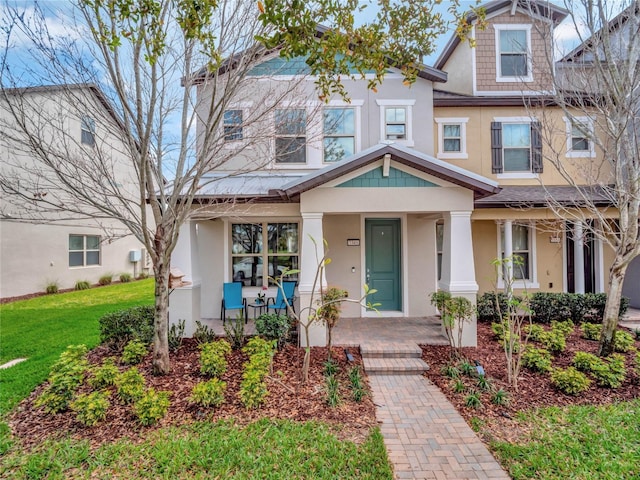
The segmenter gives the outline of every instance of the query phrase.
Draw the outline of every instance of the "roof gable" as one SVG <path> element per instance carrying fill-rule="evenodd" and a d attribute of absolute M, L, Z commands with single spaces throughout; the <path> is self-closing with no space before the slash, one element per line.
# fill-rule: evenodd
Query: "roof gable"
<path fill-rule="evenodd" d="M 378 167 L 338 185 L 336 187 L 353 187 L 357 188 L 366 187 L 380 188 L 399 187 L 438 187 L 435 183 L 426 180 L 415 176 L 393 167 L 390 167 L 386 176 L 383 167 Z"/>

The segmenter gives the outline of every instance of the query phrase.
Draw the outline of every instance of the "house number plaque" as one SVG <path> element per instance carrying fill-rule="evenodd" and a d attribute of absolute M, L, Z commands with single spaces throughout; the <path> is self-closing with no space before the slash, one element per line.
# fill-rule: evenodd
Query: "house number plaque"
<path fill-rule="evenodd" d="M 360 239 L 347 239 L 347 246 L 360 246 Z"/>

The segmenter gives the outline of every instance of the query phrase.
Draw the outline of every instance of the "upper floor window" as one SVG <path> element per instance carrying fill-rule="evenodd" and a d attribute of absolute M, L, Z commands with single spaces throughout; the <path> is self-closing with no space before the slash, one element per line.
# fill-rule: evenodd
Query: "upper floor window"
<path fill-rule="evenodd" d="M 592 119 L 588 117 L 574 117 L 570 119 L 565 117 L 567 141 L 567 151 L 566 156 L 575 158 L 586 157 L 595 157 L 594 141 L 592 141 L 594 128 Z"/>
<path fill-rule="evenodd" d="M 69 266 L 72 267 L 83 266 L 100 265 L 100 237 L 93 235 L 79 235 L 69 234 Z"/>
<path fill-rule="evenodd" d="M 435 120 L 438 126 L 438 158 L 449 159 L 468 159 L 466 143 L 466 124 L 469 118 L 436 118 Z"/>
<path fill-rule="evenodd" d="M 511 174 L 517 176 L 543 173 L 541 134 L 540 123 L 525 117 L 503 118 L 491 123 L 492 172 L 498 174 Z"/>
<path fill-rule="evenodd" d="M 224 137 L 225 143 L 226 141 L 243 140 L 243 130 L 242 126 L 243 120 L 243 114 L 242 110 L 235 109 L 233 110 L 225 110 L 223 117 Z"/>
<path fill-rule="evenodd" d="M 95 120 L 88 116 L 83 116 L 81 119 L 81 143 L 87 145 L 94 147 L 95 144 L 95 137 L 96 127 Z"/>
<path fill-rule="evenodd" d="M 324 158 L 324 162 L 336 162 L 355 153 L 355 108 L 325 108 L 324 113 L 324 138 L 323 142 Z"/>
<path fill-rule="evenodd" d="M 531 34 L 531 25 L 520 25 L 511 24 L 507 25 L 494 25 L 496 32 L 496 81 L 500 82 L 525 81 L 532 81 L 532 76 L 530 56 Z"/>
<path fill-rule="evenodd" d="M 305 109 L 279 109 L 275 111 L 275 149 L 276 163 L 306 163 L 306 126 L 307 122 Z"/>
<path fill-rule="evenodd" d="M 416 100 L 375 100 L 380 107 L 381 142 L 390 141 L 401 143 L 407 146 L 414 146 L 412 135 L 412 108 Z"/>

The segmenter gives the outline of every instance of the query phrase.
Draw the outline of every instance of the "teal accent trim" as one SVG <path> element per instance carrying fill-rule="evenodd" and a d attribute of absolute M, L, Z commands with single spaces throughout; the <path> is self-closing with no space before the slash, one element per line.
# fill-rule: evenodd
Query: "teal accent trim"
<path fill-rule="evenodd" d="M 285 75 L 308 75 L 312 72 L 306 62 L 306 57 L 297 57 L 290 60 L 283 58 L 277 57 L 266 61 L 252 68 L 248 73 L 249 76 L 262 76 Z"/>
<path fill-rule="evenodd" d="M 348 181 L 338 185 L 338 187 L 362 188 L 363 187 L 437 187 L 439 185 L 417 177 L 392 167 L 390 168 L 388 177 L 383 177 L 383 168 L 379 167 L 363 174 Z"/>

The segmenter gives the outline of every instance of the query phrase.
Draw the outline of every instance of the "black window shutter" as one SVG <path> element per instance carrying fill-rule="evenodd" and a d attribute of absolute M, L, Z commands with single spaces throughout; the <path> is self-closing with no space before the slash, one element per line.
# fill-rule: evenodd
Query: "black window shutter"
<path fill-rule="evenodd" d="M 533 173 L 543 173 L 542 145 L 541 132 L 541 125 L 539 121 L 533 121 L 531 124 L 532 152 L 532 169 Z"/>
<path fill-rule="evenodd" d="M 492 172 L 495 174 L 503 172 L 502 143 L 502 126 L 501 122 L 491 122 L 491 138 Z"/>

